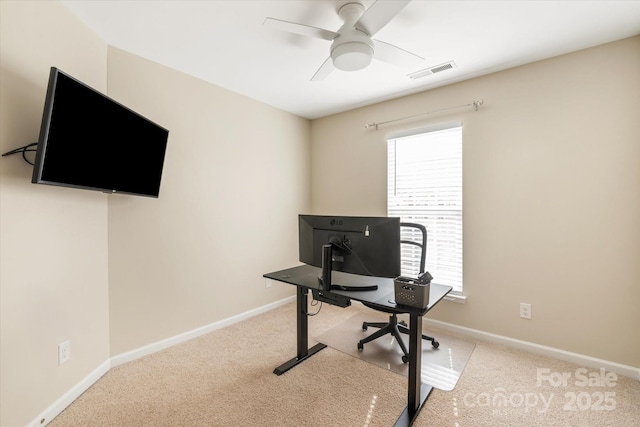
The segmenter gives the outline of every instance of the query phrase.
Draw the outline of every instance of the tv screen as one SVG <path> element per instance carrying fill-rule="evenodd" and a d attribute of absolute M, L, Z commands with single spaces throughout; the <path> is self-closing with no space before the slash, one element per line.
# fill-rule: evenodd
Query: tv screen
<path fill-rule="evenodd" d="M 32 179 L 33 183 L 61 186 L 100 191 L 108 193 L 120 193 L 158 198 L 168 137 L 167 130 L 58 69 L 51 67 Z"/>

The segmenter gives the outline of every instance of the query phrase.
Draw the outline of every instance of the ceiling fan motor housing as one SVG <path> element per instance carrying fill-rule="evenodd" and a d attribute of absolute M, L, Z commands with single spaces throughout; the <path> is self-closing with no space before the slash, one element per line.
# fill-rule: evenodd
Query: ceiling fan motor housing
<path fill-rule="evenodd" d="M 358 30 L 354 29 L 352 34 L 343 33 L 335 39 L 331 47 L 331 56 L 334 66 L 339 69 L 345 71 L 354 71 L 366 68 L 372 61 L 374 50 L 374 45 L 370 38 L 364 33 Z"/>
<path fill-rule="evenodd" d="M 363 31 L 359 30 L 354 27 L 359 18 L 361 17 L 364 11 L 364 6 L 360 3 L 348 3 L 341 7 L 338 13 L 343 20 L 344 24 L 338 31 L 338 35 L 333 41 L 330 52 L 333 64 L 337 68 L 344 71 L 356 71 L 366 68 L 372 61 L 374 53 L 374 45 L 370 36 Z"/>

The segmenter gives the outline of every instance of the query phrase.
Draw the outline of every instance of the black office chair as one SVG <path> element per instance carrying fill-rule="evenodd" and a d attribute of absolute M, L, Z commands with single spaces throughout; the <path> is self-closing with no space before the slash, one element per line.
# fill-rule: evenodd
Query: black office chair
<path fill-rule="evenodd" d="M 391 333 L 395 337 L 403 352 L 402 361 L 408 363 L 408 351 L 400 333 L 409 334 L 409 329 L 404 321 L 398 321 L 397 314 L 407 313 L 401 309 L 383 308 L 363 302 L 364 305 L 375 310 L 384 312 L 390 314 L 388 322 L 363 322 L 362 329 L 366 331 L 370 327 L 380 328 L 379 330 L 367 337 L 359 341 L 357 345 L 359 352 L 363 350 L 364 344 Z M 418 247 L 420 251 L 420 273 L 425 272 L 425 266 L 427 239 L 427 233 L 426 229 L 423 225 L 414 223 L 402 222 L 400 225 L 401 229 L 409 229 L 421 233 L 421 241 L 401 239 L 401 244 L 412 245 Z M 432 337 L 423 334 L 421 338 L 431 341 L 433 348 L 439 348 L 439 342 Z"/>

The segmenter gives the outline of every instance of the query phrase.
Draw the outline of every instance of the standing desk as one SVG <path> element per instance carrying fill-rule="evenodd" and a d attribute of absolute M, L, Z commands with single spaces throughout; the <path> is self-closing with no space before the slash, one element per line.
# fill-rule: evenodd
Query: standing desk
<path fill-rule="evenodd" d="M 377 285 L 379 289 L 370 291 L 347 291 L 333 290 L 329 293 L 337 297 L 340 301 L 350 304 L 350 300 L 365 302 L 383 308 L 398 308 L 401 313 L 406 313 L 410 315 L 409 334 L 409 366 L 408 381 L 407 406 L 396 422 L 395 427 L 408 426 L 412 424 L 431 391 L 432 387 L 421 382 L 422 330 L 422 317 L 451 291 L 453 287 L 435 284 L 430 285 L 429 305 L 423 309 L 395 305 L 394 279 L 356 275 L 332 271 L 332 280 L 334 284 L 349 286 L 362 286 Z M 280 375 L 325 348 L 325 344 L 319 343 L 310 348 L 308 346 L 308 296 L 309 289 L 316 294 L 320 289 L 318 277 L 321 272 L 320 268 L 307 265 L 303 265 L 266 274 L 262 277 L 297 286 L 297 355 L 274 370 L 275 374 Z"/>

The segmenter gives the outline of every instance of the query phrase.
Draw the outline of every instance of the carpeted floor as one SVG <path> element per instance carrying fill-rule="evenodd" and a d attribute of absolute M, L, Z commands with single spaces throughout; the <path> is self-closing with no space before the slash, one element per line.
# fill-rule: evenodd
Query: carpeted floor
<path fill-rule="evenodd" d="M 329 347 L 279 377 L 272 373 L 274 368 L 296 354 L 295 302 L 261 315 L 112 369 L 48 425 L 55 427 L 74 426 L 321 426 L 355 427 L 392 426 L 406 404 L 407 378 Z M 434 389 L 415 423 L 415 427 L 432 426 L 598 426 L 637 427 L 640 423 L 640 383 L 636 380 L 496 345 L 478 341 L 452 392 Z M 321 336 L 361 311 L 371 315 L 372 311 L 357 305 L 344 309 L 324 305 L 320 313 L 310 319 L 310 337 Z M 608 382 L 595 384 L 595 378 L 608 377 Z M 563 376 L 571 375 L 565 383 L 553 381 Z M 591 384 L 583 383 L 581 377 L 594 378 Z M 440 331 L 428 330 L 430 334 L 438 335 Z"/>

